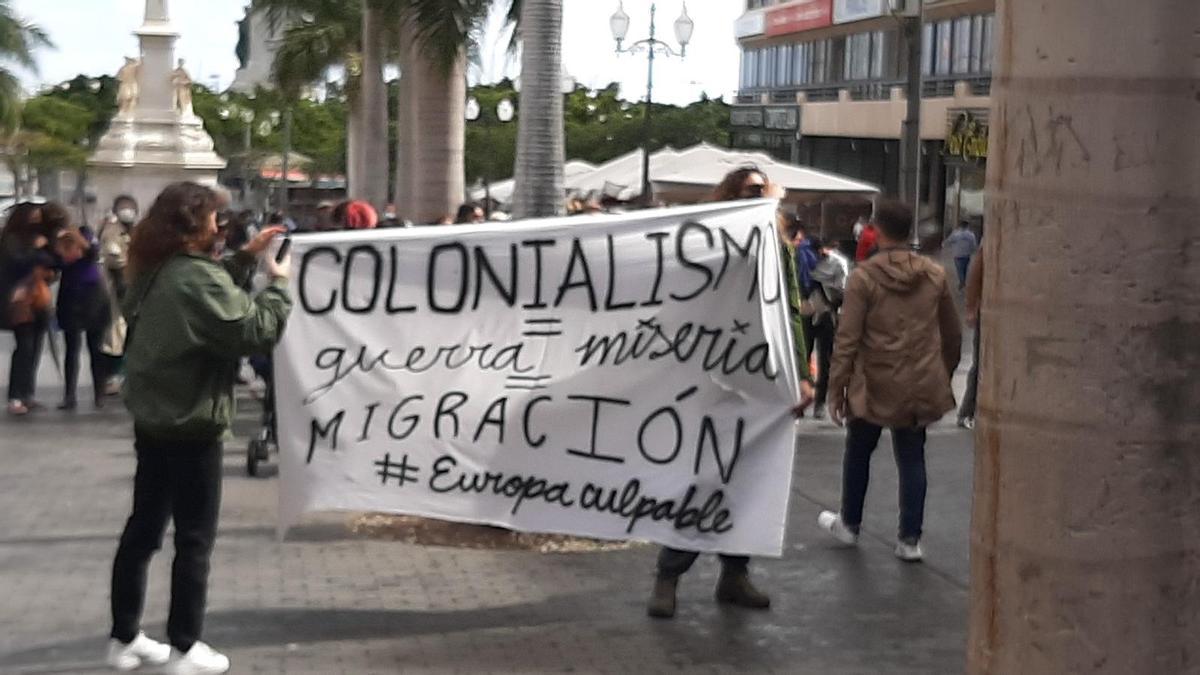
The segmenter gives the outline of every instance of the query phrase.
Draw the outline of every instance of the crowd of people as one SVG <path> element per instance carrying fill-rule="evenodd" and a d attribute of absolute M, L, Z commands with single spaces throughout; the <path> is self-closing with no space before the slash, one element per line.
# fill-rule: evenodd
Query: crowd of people
<path fill-rule="evenodd" d="M 65 337 L 63 410 L 74 409 L 83 349 L 87 347 L 96 406 L 121 387 L 134 423 L 137 462 L 133 506 L 114 559 L 112 582 L 112 628 L 107 663 L 120 670 L 166 664 L 167 672 L 220 673 L 230 668 L 228 659 L 201 641 L 209 565 L 219 509 L 222 441 L 232 421 L 233 393 L 241 358 L 267 354 L 282 334 L 291 306 L 287 288 L 291 260 L 266 254 L 276 236 L 298 228 L 283 214 L 272 213 L 260 222 L 252 211 L 230 212 L 228 195 L 194 183 L 169 185 L 142 218 L 134 198 L 119 196 L 97 231 L 72 225 L 69 211 L 57 203 L 19 204 L 11 210 L 0 236 L 0 322 L 15 338 L 8 394 L 8 413 L 21 417 L 36 409 L 36 375 L 46 337 L 55 324 Z M 908 247 L 914 221 L 905 206 L 883 203 L 861 229 L 854 263 L 834 244 L 811 234 L 799 218 L 780 214 L 778 231 L 802 386 L 796 417 L 808 410 L 847 428 L 841 510 L 821 512 L 817 524 L 845 546 L 857 544 L 872 456 L 884 429 L 890 429 L 898 472 L 901 510 L 895 555 L 903 561 L 919 561 L 926 486 L 924 455 L 927 427 L 955 407 L 950 381 L 960 359 L 961 327 L 946 270 Z M 176 530 L 167 645 L 150 639 L 140 629 L 147 566 L 171 520 Z M 678 581 L 699 556 L 697 552 L 663 547 L 647 609 L 654 618 L 674 617 Z M 721 555 L 722 570 L 716 591 L 717 601 L 754 609 L 770 607 L 770 595 L 752 584 L 746 556 Z M 362 201 L 320 204 L 313 231 L 356 230 L 400 225 Z M 719 201 L 785 196 L 760 169 L 746 166 L 728 174 L 713 196 Z M 977 320 L 980 265 L 955 262 L 961 282 L 967 285 L 969 323 Z M 457 212 L 454 223 L 480 223 L 487 219 L 483 206 L 468 202 Z M 252 295 L 250 280 L 256 268 L 267 276 L 266 288 Z"/>

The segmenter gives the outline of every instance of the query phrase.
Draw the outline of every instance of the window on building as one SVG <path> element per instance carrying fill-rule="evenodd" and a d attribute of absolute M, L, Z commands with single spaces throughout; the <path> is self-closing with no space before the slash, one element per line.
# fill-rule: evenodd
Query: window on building
<path fill-rule="evenodd" d="M 812 71 L 811 82 L 815 84 L 823 84 L 829 81 L 830 40 L 822 40 L 810 44 L 813 48 Z"/>
<path fill-rule="evenodd" d="M 973 54 L 972 45 L 972 17 L 967 16 L 956 19 L 953 26 L 953 49 L 952 72 L 956 74 L 965 74 L 973 71 L 971 67 L 971 62 Z"/>
<path fill-rule="evenodd" d="M 934 75 L 946 75 L 951 73 L 954 43 L 953 38 L 953 22 L 949 20 L 936 23 L 936 31 L 934 55 Z"/>
<path fill-rule="evenodd" d="M 872 34 L 872 39 L 870 77 L 877 80 L 890 75 L 887 68 L 888 55 L 893 47 L 893 42 L 891 38 L 893 34 L 882 31 L 878 31 Z"/>
<path fill-rule="evenodd" d="M 858 81 L 870 79 L 871 73 L 871 59 L 872 33 L 860 33 L 853 35 L 847 36 L 845 43 L 844 68 L 845 79 L 849 81 Z"/>
<path fill-rule="evenodd" d="M 810 50 L 810 45 L 807 43 L 799 43 L 794 46 L 793 55 L 793 73 L 792 84 L 799 86 L 807 84 L 809 80 L 808 75 L 808 69 Z"/>
<path fill-rule="evenodd" d="M 969 68 L 969 72 L 974 73 L 983 72 L 982 64 L 984 16 L 974 16 L 971 21 L 971 47 Z"/>
<path fill-rule="evenodd" d="M 982 35 L 981 62 L 980 72 L 990 73 L 992 71 L 994 56 L 995 34 L 995 14 L 987 14 L 983 19 Z"/>
<path fill-rule="evenodd" d="M 935 32 L 935 24 L 928 23 L 923 26 L 923 36 L 922 53 L 923 57 L 922 70 L 923 75 L 928 76 L 932 74 L 935 54 L 933 49 Z"/>

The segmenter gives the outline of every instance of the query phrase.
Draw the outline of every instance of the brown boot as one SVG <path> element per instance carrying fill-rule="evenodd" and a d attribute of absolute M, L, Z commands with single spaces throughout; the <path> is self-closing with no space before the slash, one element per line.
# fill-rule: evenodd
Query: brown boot
<path fill-rule="evenodd" d="M 647 607 L 648 615 L 655 618 L 671 618 L 675 615 L 676 607 L 676 591 L 678 578 L 665 579 L 660 577 L 656 579 L 653 591 Z"/>
<path fill-rule="evenodd" d="M 753 585 L 745 571 L 729 573 L 722 571 L 716 590 L 716 598 L 718 602 L 731 604 L 746 608 L 759 609 L 767 609 L 770 605 L 770 597 L 759 590 Z"/>

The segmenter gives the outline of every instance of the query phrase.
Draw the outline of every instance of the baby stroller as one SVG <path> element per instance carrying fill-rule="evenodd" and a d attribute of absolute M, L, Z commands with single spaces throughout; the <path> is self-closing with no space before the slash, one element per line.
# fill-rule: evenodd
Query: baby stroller
<path fill-rule="evenodd" d="M 249 361 L 254 373 L 264 381 L 266 388 L 262 401 L 263 407 L 261 426 L 260 431 L 248 442 L 246 470 L 248 475 L 254 477 L 258 475 L 260 463 L 268 461 L 272 452 L 278 453 L 277 431 L 275 413 L 275 388 L 273 374 L 273 361 L 271 355 L 251 356 Z"/>

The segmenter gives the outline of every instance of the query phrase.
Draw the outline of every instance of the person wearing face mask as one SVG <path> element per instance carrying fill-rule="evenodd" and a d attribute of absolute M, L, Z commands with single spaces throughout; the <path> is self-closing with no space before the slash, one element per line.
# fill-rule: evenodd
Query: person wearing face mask
<path fill-rule="evenodd" d="M 132 230 L 139 217 L 138 202 L 130 195 L 120 195 L 114 199 L 112 213 L 102 224 L 98 233 L 100 261 L 105 275 L 111 319 L 100 350 L 108 359 L 107 369 L 109 380 L 106 386 L 106 394 L 113 395 L 119 393 L 120 376 L 127 324 L 119 308 L 126 292 L 126 269 Z"/>
<path fill-rule="evenodd" d="M 799 280 L 795 263 L 795 251 L 782 227 L 781 218 L 777 224 L 778 241 L 787 289 L 788 306 L 793 335 L 793 347 L 801 380 L 801 402 L 792 409 L 793 416 L 801 416 L 814 399 L 813 382 L 803 355 L 807 352 L 804 328 L 800 313 Z M 674 617 L 676 611 L 677 589 L 680 577 L 690 569 L 699 556 L 699 552 L 663 546 L 658 557 L 655 583 L 647 605 L 647 614 L 653 618 L 668 619 Z M 752 584 L 749 573 L 750 557 L 743 555 L 720 554 L 721 571 L 714 597 L 719 603 L 752 609 L 764 610 L 770 607 L 770 596 Z M 786 194 L 782 186 L 770 182 L 765 174 L 756 167 L 746 166 L 730 172 L 714 190 L 712 201 L 730 201 L 765 198 L 782 199 Z"/>
<path fill-rule="evenodd" d="M 268 353 L 280 340 L 292 305 L 287 290 L 291 262 L 267 253 L 273 239 L 285 231 L 284 227 L 267 227 L 223 264 L 213 259 L 221 240 L 216 213 L 222 206 L 216 191 L 194 183 L 176 183 L 165 188 L 133 233 L 128 262 L 129 289 L 124 305 L 128 325 L 126 405 L 133 417 L 137 465 L 133 483 L 133 509 L 122 534 L 113 565 L 111 598 L 112 626 L 106 661 L 114 668 L 125 672 L 144 666 L 163 666 L 162 673 L 218 674 L 229 670 L 229 659 L 202 642 L 210 560 L 217 529 L 222 477 L 222 441 L 234 417 L 233 388 L 240 356 Z M 150 558 L 159 548 L 169 520 L 174 522 L 174 550 L 166 644 L 158 643 L 140 632 Z M 233 281 L 261 261 L 271 280 L 268 287 L 252 298 Z"/>

